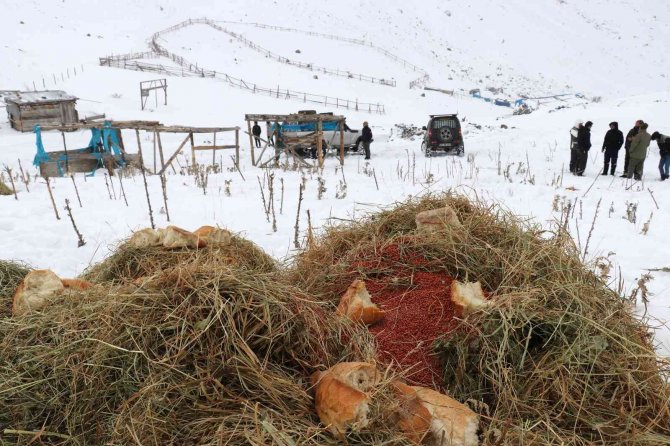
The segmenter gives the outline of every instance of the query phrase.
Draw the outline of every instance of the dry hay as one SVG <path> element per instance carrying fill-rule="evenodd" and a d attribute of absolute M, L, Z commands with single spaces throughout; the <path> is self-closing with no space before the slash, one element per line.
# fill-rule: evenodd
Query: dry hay
<path fill-rule="evenodd" d="M 0 196 L 5 196 L 14 195 L 14 194 L 13 190 L 6 185 L 2 180 L 0 177 Z"/>
<path fill-rule="evenodd" d="M 441 358 L 446 388 L 458 401 L 479 400 L 484 422 L 482 437 L 484 445 L 544 445 L 551 444 L 670 445 L 670 400 L 668 364 L 655 356 L 648 324 L 635 318 L 628 303 L 609 288 L 581 262 L 579 253 L 569 235 L 559 230 L 550 233 L 498 207 L 477 203 L 448 193 L 441 196 L 412 200 L 345 226 L 334 227 L 297 258 L 288 280 L 321 299 L 336 301 L 353 278 L 387 280 L 389 287 L 411 287 L 415 271 L 445 272 L 461 280 L 480 280 L 484 288 L 494 293 L 494 305 L 466 317 L 456 329 L 434 344 L 434 350 Z M 455 210 L 464 227 L 433 234 L 418 234 L 414 218 L 418 211 L 441 208 L 447 204 Z M 385 259 L 381 254 L 390 244 L 401 251 L 401 259 Z M 404 274 L 398 275 L 398 262 L 406 266 Z"/>
<path fill-rule="evenodd" d="M 365 330 L 338 317 L 329 303 L 318 302 L 299 290 L 278 280 L 276 275 L 210 263 L 188 262 L 156 277 L 150 286 L 101 284 L 54 303 L 43 311 L 16 318 L 0 319 L 0 427 L 0 442 L 27 444 L 35 437 L 47 444 L 181 444 L 234 445 L 299 444 L 314 445 L 338 443 L 318 422 L 309 393 L 309 374 L 340 362 L 374 359 L 373 341 Z M 364 432 L 348 437 L 353 444 L 406 444 L 394 431 L 373 425 Z M 374 417 L 381 421 L 378 404 Z"/>
<path fill-rule="evenodd" d="M 111 256 L 99 263 L 90 267 L 81 275 L 82 279 L 96 283 L 113 283 L 117 284 L 148 279 L 178 266 L 184 267 L 202 264 L 222 265 L 253 270 L 262 273 L 269 273 L 277 270 L 277 262 L 258 247 L 252 242 L 237 236 L 233 236 L 230 243 L 225 245 L 211 245 L 197 250 L 187 249 L 169 249 L 161 247 L 136 248 L 124 241 Z"/>
<path fill-rule="evenodd" d="M 27 275 L 30 270 L 29 266 L 21 262 L 2 260 L 0 260 L 0 318 L 11 315 L 12 299 L 17 287 L 23 278 Z"/>

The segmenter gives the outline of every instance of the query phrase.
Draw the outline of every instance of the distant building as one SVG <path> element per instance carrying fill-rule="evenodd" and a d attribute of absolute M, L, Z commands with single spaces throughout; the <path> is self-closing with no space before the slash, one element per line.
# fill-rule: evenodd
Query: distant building
<path fill-rule="evenodd" d="M 76 109 L 76 102 L 78 98 L 59 90 L 37 91 L 18 92 L 5 96 L 4 99 L 11 127 L 22 132 L 32 132 L 35 124 L 44 125 L 61 125 L 74 123 L 78 122 L 78 113 Z"/>

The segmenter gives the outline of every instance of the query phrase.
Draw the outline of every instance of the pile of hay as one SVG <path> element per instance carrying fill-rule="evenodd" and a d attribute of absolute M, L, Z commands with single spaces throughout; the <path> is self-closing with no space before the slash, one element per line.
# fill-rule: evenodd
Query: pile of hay
<path fill-rule="evenodd" d="M 373 344 L 366 332 L 334 316 L 331 306 L 315 301 L 297 289 L 280 283 L 275 276 L 213 263 L 187 264 L 160 275 L 160 288 L 156 282 L 147 287 L 99 285 L 49 306 L 42 312 L 0 321 L 0 425 L 6 429 L 0 440 L 29 440 L 36 435 L 49 444 L 327 444 L 334 439 L 319 424 L 309 392 L 309 374 L 344 360 L 369 360 L 374 358 Z M 396 434 L 371 431 L 360 435 L 360 444 L 391 440 Z"/>
<path fill-rule="evenodd" d="M 332 228 L 297 259 L 288 279 L 312 295 L 335 302 L 355 277 L 412 292 L 418 272 L 441 273 L 459 280 L 480 281 L 495 304 L 462 319 L 456 328 L 433 344 L 434 353 L 440 357 L 444 378 L 443 384 L 458 401 L 479 400 L 483 419 L 482 444 L 521 444 L 525 445 L 568 444 L 655 445 L 670 444 L 670 369 L 655 355 L 648 326 L 634 316 L 629 305 L 583 264 L 571 238 L 562 232 L 550 233 L 495 206 L 473 203 L 462 197 L 448 194 L 410 201 L 345 226 Z M 464 227 L 433 234 L 421 234 L 416 231 L 415 216 L 420 211 L 447 206 L 453 207 Z M 390 245 L 400 256 L 384 255 Z M 435 314 L 425 314 L 427 320 Z"/>
<path fill-rule="evenodd" d="M 237 236 L 232 236 L 230 244 L 221 245 L 209 245 L 196 251 L 188 249 L 169 249 L 162 247 L 139 248 L 131 245 L 126 241 L 120 244 L 113 254 L 101 262 L 88 268 L 80 277 L 85 280 L 96 283 L 123 283 L 149 279 L 155 275 L 171 269 L 176 266 L 201 265 L 206 264 L 223 265 L 266 273 L 277 271 L 277 262 L 252 242 Z"/>
<path fill-rule="evenodd" d="M 4 183 L 0 177 L 0 196 L 5 196 L 14 195 L 13 190 Z"/>
<path fill-rule="evenodd" d="M 27 275 L 30 270 L 29 266 L 21 262 L 2 260 L 0 260 L 0 318 L 11 315 L 12 300 L 17 287 L 23 278 Z"/>

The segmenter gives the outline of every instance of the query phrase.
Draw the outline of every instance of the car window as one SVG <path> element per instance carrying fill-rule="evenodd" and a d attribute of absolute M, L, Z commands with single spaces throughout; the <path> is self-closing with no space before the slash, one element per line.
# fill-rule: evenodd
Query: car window
<path fill-rule="evenodd" d="M 434 118 L 432 124 L 432 128 L 441 128 L 445 127 L 450 128 L 454 128 L 454 129 L 459 127 L 459 124 L 457 120 L 453 118 L 447 117 L 445 118 Z"/>

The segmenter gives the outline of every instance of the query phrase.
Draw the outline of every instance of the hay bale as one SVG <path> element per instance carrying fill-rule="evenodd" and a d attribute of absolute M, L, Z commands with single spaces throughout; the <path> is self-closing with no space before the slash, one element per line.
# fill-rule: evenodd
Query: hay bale
<path fill-rule="evenodd" d="M 133 282 L 139 279 L 144 281 L 171 269 L 176 266 L 187 267 L 191 265 L 209 265 L 213 268 L 226 265 L 232 267 L 241 268 L 255 271 L 259 273 L 268 273 L 276 271 L 278 267 L 276 261 L 251 242 L 238 236 L 232 236 L 228 244 L 218 244 L 214 243 L 200 249 L 169 249 L 162 246 L 148 246 L 138 247 L 130 243 L 130 239 L 122 243 L 113 254 L 99 263 L 90 267 L 81 275 L 82 279 L 96 283 L 113 283 L 117 284 Z"/>
<path fill-rule="evenodd" d="M 23 317 L 19 324 L 7 319 L 0 320 L 0 426 L 13 431 L 44 432 L 40 437 L 46 442 L 74 444 L 333 444 L 334 438 L 319 424 L 308 389 L 309 375 L 317 368 L 329 367 L 341 361 L 366 361 L 374 358 L 374 346 L 368 334 L 359 326 L 337 317 L 329 304 L 316 301 L 295 287 L 283 284 L 274 274 L 261 274 L 256 270 L 188 261 L 160 277 L 160 288 L 107 284 L 73 292 L 79 297 Z M 371 429 L 352 438 L 353 444 L 405 444 L 393 432 Z"/>
<path fill-rule="evenodd" d="M 0 179 L 0 196 L 5 196 L 14 195 L 14 194 L 13 190 L 9 187 Z"/>
<path fill-rule="evenodd" d="M 11 315 L 12 301 L 17 288 L 22 280 L 30 271 L 30 267 L 22 262 L 18 262 L 5 260 L 0 260 L 0 318 L 9 316 Z"/>
<path fill-rule="evenodd" d="M 407 295 L 417 288 L 422 274 L 438 275 L 463 281 L 479 281 L 484 289 L 494 294 L 493 302 L 450 328 L 432 349 L 440 357 L 444 387 L 458 401 L 478 400 L 492 412 L 483 421 L 483 444 L 612 444 L 658 445 L 670 443 L 670 368 L 655 355 L 649 326 L 635 317 L 627 303 L 584 265 L 571 237 L 558 227 L 553 234 L 498 207 L 477 203 L 449 194 L 412 200 L 343 227 L 334 227 L 297 258 L 289 280 L 323 300 L 336 301 L 354 277 L 365 280 L 383 311 L 387 308 L 372 290 L 371 284 Z M 415 217 L 418 212 L 451 206 L 463 226 L 459 230 L 428 234 L 416 231 Z M 449 292 L 436 293 L 436 305 L 451 301 Z"/>

